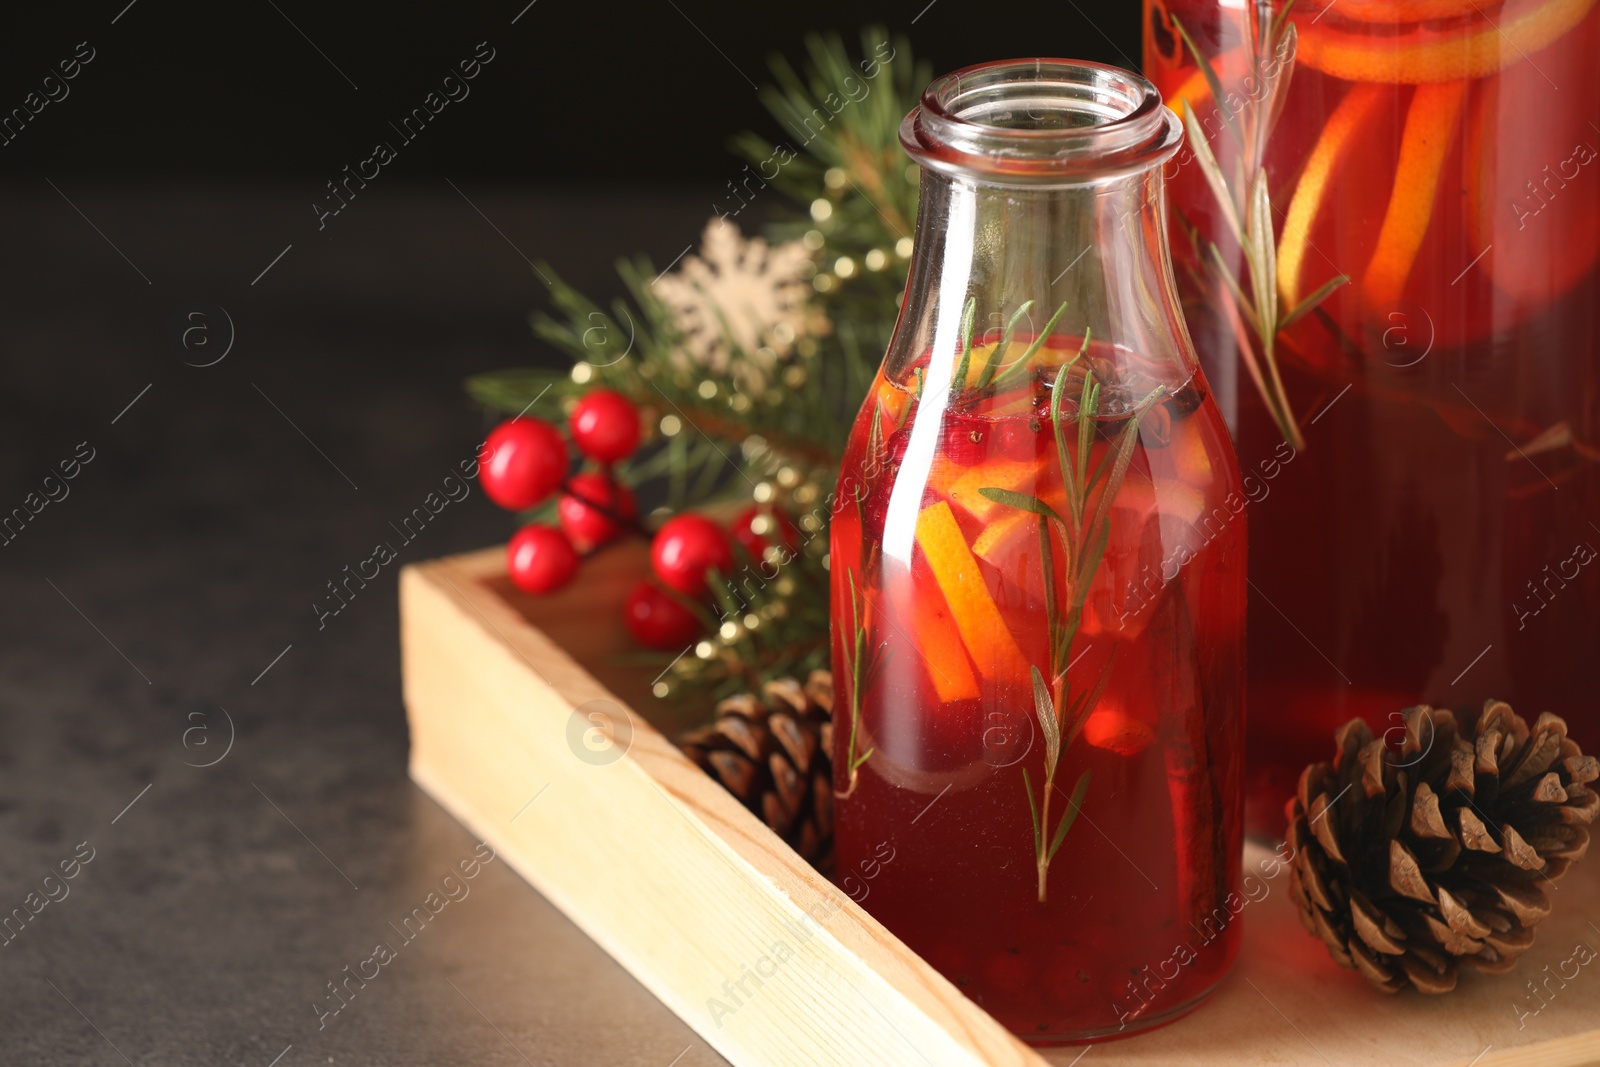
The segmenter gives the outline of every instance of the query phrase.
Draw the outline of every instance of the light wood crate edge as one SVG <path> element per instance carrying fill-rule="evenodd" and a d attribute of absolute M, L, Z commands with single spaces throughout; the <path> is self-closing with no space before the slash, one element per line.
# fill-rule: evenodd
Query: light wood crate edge
<path fill-rule="evenodd" d="M 571 653 L 614 648 L 618 592 L 639 575 L 637 554 L 607 552 L 586 565 L 584 587 L 516 609 L 489 583 L 503 573 L 503 553 L 495 549 L 406 567 L 401 578 L 402 658 L 414 780 L 478 835 L 725 1057 L 736 1065 L 983 1064 L 1042 1066 L 1044 1062 L 825 879 L 583 668 Z M 585 717 L 594 712 L 632 726 L 627 748 L 585 745 L 585 732 L 606 725 Z M 560 635 L 560 646 L 525 617 Z"/>

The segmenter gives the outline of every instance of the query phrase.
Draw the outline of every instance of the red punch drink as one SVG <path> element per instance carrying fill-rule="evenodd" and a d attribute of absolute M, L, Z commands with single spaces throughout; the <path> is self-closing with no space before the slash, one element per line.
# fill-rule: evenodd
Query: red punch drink
<path fill-rule="evenodd" d="M 935 82 L 901 136 L 925 168 L 916 255 L 898 331 L 848 445 L 832 522 L 837 870 L 840 886 L 1014 1032 L 1040 1044 L 1113 1036 L 1167 1021 L 1198 1003 L 1226 971 L 1237 948 L 1246 503 L 1223 421 L 1198 370 L 1175 309 L 1160 220 L 1160 164 L 1176 148 L 1175 122 L 1138 78 L 1095 65 L 1034 61 L 984 66 Z M 1044 156 L 1022 160 L 1004 151 L 1022 133 L 993 121 L 1000 112 L 1060 138 L 1023 146 Z"/>
<path fill-rule="evenodd" d="M 1192 331 L 1247 470 L 1280 448 L 1295 458 L 1251 508 L 1253 605 L 1250 628 L 1250 827 L 1274 836 L 1301 766 L 1325 753 L 1334 728 L 1359 714 L 1381 734 L 1413 703 L 1476 709 L 1490 696 L 1563 716 L 1584 746 L 1600 744 L 1592 681 L 1593 652 L 1600 640 L 1600 392 L 1600 128 L 1600 6 L 1592 0 L 1353 0 L 1226 4 L 1211 0 L 1155 0 L 1146 6 L 1146 68 L 1173 108 L 1187 101 L 1225 175 L 1263 174 L 1273 207 L 1277 291 L 1286 310 L 1341 277 L 1349 279 L 1281 333 L 1276 356 L 1292 428 L 1270 408 L 1243 364 L 1224 269 L 1251 285 L 1247 257 L 1232 238 L 1202 167 L 1186 153 L 1169 164 L 1177 273 Z M 1220 103 L 1195 54 L 1218 80 Z"/>

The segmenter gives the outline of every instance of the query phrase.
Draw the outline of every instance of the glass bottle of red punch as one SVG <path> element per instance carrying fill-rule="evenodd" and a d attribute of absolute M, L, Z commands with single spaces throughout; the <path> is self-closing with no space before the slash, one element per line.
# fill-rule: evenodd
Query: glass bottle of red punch
<path fill-rule="evenodd" d="M 1015 1033 L 1040 1044 L 1125 1034 L 1175 1018 L 1205 998 L 1231 964 L 1239 933 L 1225 902 L 1237 889 L 1240 853 L 1245 521 L 1236 461 L 1178 311 L 1164 225 L 1161 166 L 1180 144 L 1180 126 L 1148 81 L 1111 67 L 1061 60 L 1021 60 L 974 67 L 936 80 L 901 127 L 902 144 L 923 169 L 913 263 L 896 332 L 848 445 L 831 537 L 838 880 L 882 922 Z"/>

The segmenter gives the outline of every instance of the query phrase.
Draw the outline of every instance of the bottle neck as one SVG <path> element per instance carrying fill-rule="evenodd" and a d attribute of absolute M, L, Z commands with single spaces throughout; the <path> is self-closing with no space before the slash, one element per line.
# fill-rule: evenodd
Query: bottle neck
<path fill-rule="evenodd" d="M 1016 320 L 1006 360 L 1027 358 L 1041 369 L 1085 349 L 1098 380 L 1127 404 L 1160 385 L 1173 395 L 1198 374 L 1197 361 L 1181 315 L 1166 241 L 1160 161 L 1154 165 L 1101 180 L 1069 185 L 1022 187 L 990 184 L 957 174 L 924 171 L 912 266 L 902 311 L 884 363 L 885 375 L 919 396 L 917 412 L 891 499 L 882 544 L 886 560 L 909 567 L 914 539 L 915 502 L 932 469 L 946 411 L 969 402 L 971 377 L 956 383 L 961 368 L 973 365 L 984 345 L 1002 343 L 1008 325 Z M 973 308 L 972 349 L 965 348 L 967 307 Z M 1025 382 L 1036 368 L 1018 367 Z"/>
<path fill-rule="evenodd" d="M 973 347 L 1000 342 L 1018 309 L 1030 305 L 1015 322 L 1013 340 L 1037 337 L 1048 328 L 1057 345 L 1092 338 L 1097 350 L 1124 353 L 1154 367 L 1162 377 L 1179 384 L 1192 374 L 1197 363 L 1179 308 L 1166 240 L 1162 170 L 1158 164 L 1099 180 L 1059 186 L 999 186 L 958 174 L 924 170 L 913 259 L 904 305 L 884 366 L 887 376 L 904 382 L 914 366 L 925 365 L 924 395 L 948 390 L 963 349 L 966 308 L 973 303 Z"/>

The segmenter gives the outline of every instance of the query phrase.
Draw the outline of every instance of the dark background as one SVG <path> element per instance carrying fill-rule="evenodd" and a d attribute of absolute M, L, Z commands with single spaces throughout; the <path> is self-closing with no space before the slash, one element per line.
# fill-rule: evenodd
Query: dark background
<path fill-rule="evenodd" d="M 0 155 L 0 516 L 13 513 L 65 458 L 93 451 L 69 488 L 0 547 L 0 916 L 9 914 L 85 841 L 96 858 L 0 952 L 0 1063 L 154 1065 L 384 1063 L 706 1065 L 721 1059 L 532 890 L 499 863 L 325 1027 L 312 1007 L 475 843 L 408 779 L 397 643 L 396 576 L 399 565 L 503 541 L 512 523 L 477 492 L 446 509 L 360 597 L 320 628 L 312 604 L 474 449 L 487 420 L 460 392 L 466 374 L 555 357 L 532 339 L 525 317 L 545 299 L 528 262 L 545 258 L 594 296 L 616 290 L 611 261 L 640 250 L 664 266 L 697 238 L 733 166 L 723 142 L 746 125 L 774 133 L 741 71 L 760 84 L 769 50 L 799 57 L 803 31 L 883 20 L 941 69 L 1038 50 L 1118 61 L 1118 48 L 1065 4 L 1031 7 L 939 0 L 911 25 L 922 4 L 775 8 L 669 0 L 624 6 L 551 0 L 500 5 L 312 5 L 296 0 L 206 6 L 120 0 L 10 12 L 0 40 L 0 109 L 10 110 L 83 40 L 97 55 Z M 485 39 L 497 57 L 372 186 L 321 231 L 310 207 L 323 186 Z M 1093 14 L 1126 54 L 1135 52 L 1137 7 Z M 203 302 L 213 348 L 185 350 L 171 331 Z"/>
<path fill-rule="evenodd" d="M 897 3 L 754 3 L 725 0 L 539 0 L 512 25 L 527 0 L 491 4 L 363 3 L 312 4 L 302 0 L 251 0 L 223 5 L 138 0 L 112 25 L 128 0 L 34 6 L 8 15 L 0 49 L 0 108 L 9 110 L 83 40 L 98 53 L 61 104 L 48 106 L 34 128 L 0 151 L 0 167 L 29 175 L 260 179 L 288 175 L 329 177 L 368 154 L 373 141 L 484 40 L 497 54 L 460 106 L 448 106 L 438 125 L 406 150 L 394 178 L 481 177 L 516 182 L 602 181 L 643 185 L 726 176 L 726 138 L 747 127 L 778 135 L 755 96 L 774 51 L 798 61 L 807 30 L 837 31 L 853 43 L 863 26 L 879 24 L 906 35 L 938 73 L 979 62 L 1043 52 L 1132 66 L 1138 59 L 1138 4 L 1068 0 L 1046 4 L 910 0 Z"/>

